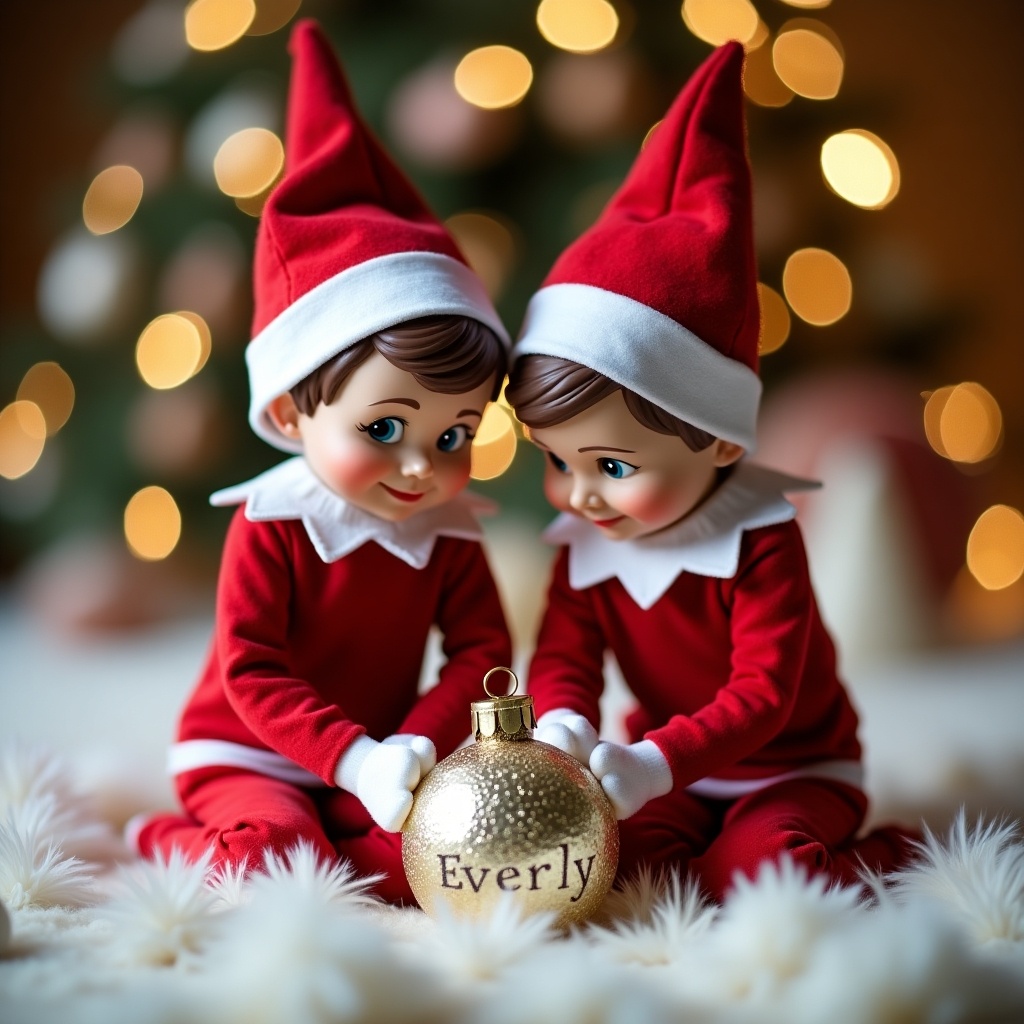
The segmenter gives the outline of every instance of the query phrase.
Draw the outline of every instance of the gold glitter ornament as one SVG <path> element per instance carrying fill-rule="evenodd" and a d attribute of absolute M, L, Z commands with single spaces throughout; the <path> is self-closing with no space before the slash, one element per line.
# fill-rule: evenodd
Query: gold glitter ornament
<path fill-rule="evenodd" d="M 403 861 L 409 884 L 421 907 L 430 913 L 441 900 L 458 913 L 475 915 L 488 911 L 499 899 L 512 897 L 526 913 L 554 912 L 560 927 L 584 921 L 598 908 L 612 885 L 617 867 L 619 839 L 613 807 L 595 777 L 573 757 L 531 736 L 536 724 L 532 696 L 514 696 L 519 681 L 510 668 L 494 668 L 484 678 L 484 689 L 490 699 L 471 703 L 473 743 L 454 752 L 431 771 L 415 791 L 413 807 L 403 828 Z M 515 684 L 509 696 L 492 695 L 487 682 L 496 673 L 506 673 Z"/>

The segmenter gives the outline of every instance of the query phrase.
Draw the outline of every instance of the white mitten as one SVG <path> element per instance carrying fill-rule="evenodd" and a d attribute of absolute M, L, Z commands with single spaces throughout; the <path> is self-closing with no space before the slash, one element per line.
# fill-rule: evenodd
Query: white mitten
<path fill-rule="evenodd" d="M 599 743 L 594 749 L 590 759 L 590 767 L 615 808 L 616 816 L 620 820 L 631 816 L 652 799 L 669 793 L 672 788 L 672 774 L 667 760 L 653 741 L 644 740 L 630 745 L 622 745 L 606 742 Z"/>
<path fill-rule="evenodd" d="M 335 772 L 335 780 L 339 787 L 353 793 L 363 804 L 375 822 L 388 832 L 399 832 L 413 804 L 412 792 L 421 778 L 421 765 L 419 756 L 411 747 L 402 743 L 380 743 L 363 734 L 354 741 L 341 757 Z"/>
<path fill-rule="evenodd" d="M 534 739 L 553 745 L 587 766 L 592 752 L 599 742 L 598 732 L 585 717 L 568 709 L 554 709 L 541 716 L 534 734 Z"/>
<path fill-rule="evenodd" d="M 426 776 L 436 764 L 437 757 L 434 743 L 427 737 L 414 734 L 395 734 L 382 741 L 386 745 L 395 745 L 406 746 L 415 753 L 420 764 L 421 778 Z"/>

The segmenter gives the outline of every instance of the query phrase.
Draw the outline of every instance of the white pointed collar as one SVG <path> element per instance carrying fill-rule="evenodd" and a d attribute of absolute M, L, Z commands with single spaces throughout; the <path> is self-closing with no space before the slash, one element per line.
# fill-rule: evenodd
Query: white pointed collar
<path fill-rule="evenodd" d="M 738 568 L 743 531 L 788 521 L 796 516 L 796 508 L 784 497 L 784 492 L 815 490 L 821 484 L 793 477 L 743 460 L 702 505 L 675 526 L 652 535 L 630 540 L 615 540 L 604 537 L 597 527 L 577 515 L 561 514 L 542 535 L 547 542 L 569 547 L 569 582 L 575 591 L 617 577 L 633 600 L 645 611 L 655 604 L 683 571 L 724 579 L 734 576 Z"/>
<path fill-rule="evenodd" d="M 302 456 L 288 460 L 244 483 L 215 492 L 209 499 L 214 506 L 228 506 L 245 502 L 245 516 L 251 522 L 297 519 L 301 520 L 314 547 L 325 563 L 336 561 L 371 540 L 414 568 L 421 569 L 429 562 L 435 541 L 440 535 L 479 541 L 483 533 L 475 515 L 491 513 L 495 507 L 484 498 L 464 492 L 451 501 L 416 514 L 401 522 L 390 522 L 349 504 L 323 484 L 314 474 Z"/>

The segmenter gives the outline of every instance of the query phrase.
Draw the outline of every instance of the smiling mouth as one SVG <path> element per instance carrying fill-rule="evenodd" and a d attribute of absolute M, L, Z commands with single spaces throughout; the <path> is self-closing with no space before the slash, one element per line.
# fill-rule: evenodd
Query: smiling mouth
<path fill-rule="evenodd" d="M 608 519 L 600 520 L 595 519 L 590 521 L 599 527 L 610 527 L 622 521 L 625 517 L 624 514 L 616 517 Z"/>
<path fill-rule="evenodd" d="M 385 484 L 381 483 L 381 485 L 387 492 L 398 500 L 411 503 L 416 502 L 425 497 L 426 492 L 405 492 L 394 489 Z"/>

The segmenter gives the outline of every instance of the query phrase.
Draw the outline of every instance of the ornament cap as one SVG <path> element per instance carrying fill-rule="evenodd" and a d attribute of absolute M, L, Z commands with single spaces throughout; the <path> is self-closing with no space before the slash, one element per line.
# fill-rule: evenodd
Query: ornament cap
<path fill-rule="evenodd" d="M 533 697 L 529 695 L 515 696 L 519 683 L 518 678 L 512 669 L 502 666 L 490 669 L 484 676 L 483 687 L 490 699 L 471 702 L 472 733 L 476 741 L 492 739 L 521 741 L 532 739 L 532 733 L 536 726 Z M 494 695 L 487 684 L 495 673 L 506 673 L 513 683 L 512 692 L 506 695 Z"/>

